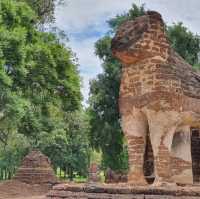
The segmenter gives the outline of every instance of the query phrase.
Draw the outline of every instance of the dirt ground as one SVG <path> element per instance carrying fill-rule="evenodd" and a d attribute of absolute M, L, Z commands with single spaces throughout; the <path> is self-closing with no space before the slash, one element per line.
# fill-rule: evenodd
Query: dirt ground
<path fill-rule="evenodd" d="M 0 199 L 46 199 L 45 195 L 48 193 L 49 189 L 49 187 L 45 186 L 34 185 L 30 185 L 17 181 L 11 180 L 13 181 L 8 181 L 0 183 Z"/>

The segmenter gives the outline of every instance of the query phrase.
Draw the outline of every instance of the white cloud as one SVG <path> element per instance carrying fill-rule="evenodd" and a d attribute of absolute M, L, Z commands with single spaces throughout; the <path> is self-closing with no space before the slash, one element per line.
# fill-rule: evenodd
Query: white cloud
<path fill-rule="evenodd" d="M 95 42 L 99 39 L 96 37 L 91 38 L 87 38 L 85 39 L 80 41 L 75 38 L 72 37 L 70 40 L 70 47 L 72 48 L 73 52 L 75 52 L 80 64 L 81 64 L 80 67 L 81 72 L 84 73 L 95 75 L 98 73 L 99 73 L 102 71 L 100 67 L 99 69 L 100 64 L 100 60 L 97 57 L 94 52 L 95 51 L 94 46 Z"/>
<path fill-rule="evenodd" d="M 86 106 L 89 93 L 89 81 L 95 77 L 98 74 L 102 72 L 100 59 L 98 59 L 94 53 L 94 43 L 99 39 L 95 37 L 91 38 L 88 38 L 80 41 L 75 38 L 72 37 L 70 41 L 70 47 L 72 48 L 73 52 L 75 52 L 80 64 L 80 66 L 79 68 L 82 79 L 82 93 L 84 97 L 84 102 L 82 103 Z"/>
<path fill-rule="evenodd" d="M 86 74 L 82 74 L 82 79 L 83 77 L 82 82 L 83 86 L 81 90 L 82 92 L 82 94 L 84 97 L 83 105 L 86 107 L 88 106 L 87 102 L 88 104 L 88 97 L 90 89 L 89 83 L 91 79 L 95 78 L 94 77 Z"/>
<path fill-rule="evenodd" d="M 82 93 L 84 97 L 84 103 L 85 105 L 88 98 L 89 90 L 89 81 L 97 75 L 97 74 L 102 72 L 100 60 L 95 56 L 94 51 L 94 44 L 99 38 L 98 32 L 101 35 L 109 30 L 108 29 L 106 22 L 109 18 L 114 17 L 118 13 L 124 12 L 128 8 L 130 8 L 133 1 L 131 0 L 126 0 L 123 4 L 121 0 L 76 0 L 70 1 L 68 0 L 65 7 L 58 7 L 56 11 L 56 23 L 58 27 L 65 31 L 69 36 L 70 42 L 70 46 L 77 56 L 79 60 L 80 66 L 80 72 L 83 79 L 83 84 Z M 82 39 L 77 37 L 84 37 Z"/>
<path fill-rule="evenodd" d="M 58 7 L 56 11 L 56 23 L 58 27 L 65 31 L 69 35 L 70 41 L 70 45 L 75 53 L 76 53 L 79 60 L 81 76 L 83 77 L 83 87 L 82 92 L 85 99 L 84 103 L 85 105 L 88 97 L 89 87 L 89 80 L 95 76 L 102 71 L 101 69 L 100 62 L 94 54 L 94 44 L 108 29 L 106 22 L 109 18 L 113 17 L 117 14 L 120 14 L 130 9 L 132 4 L 135 3 L 139 5 L 145 3 L 147 9 L 159 11 L 162 14 L 165 21 L 169 24 L 176 22 L 182 21 L 190 30 L 196 33 L 200 33 L 200 25 L 199 27 L 200 17 L 199 11 L 200 5 L 200 1 L 198 0 L 129 0 L 67 0 L 66 6 Z"/>
<path fill-rule="evenodd" d="M 199 22 L 200 20 L 199 8 L 200 8 L 200 0 L 170 0 L 172 1 L 166 0 L 67 0 L 66 6 L 61 7 L 56 10 L 56 14 L 57 22 L 58 26 L 62 28 L 71 32 L 79 32 L 86 29 L 91 26 L 96 27 L 97 29 L 101 28 L 102 23 L 103 23 L 108 19 L 129 9 L 133 3 L 139 4 L 140 5 L 144 3 L 148 9 L 160 11 L 163 15 L 166 21 L 171 23 L 173 22 L 182 21 L 195 32 L 200 32 Z"/>
<path fill-rule="evenodd" d="M 183 22 L 183 24 L 189 28 L 192 32 L 196 33 L 200 33 L 200 28 L 199 24 L 200 20 L 200 15 L 199 11 L 200 5 L 200 1 L 198 0 L 189 0 L 191 1 L 185 0 L 170 0 L 172 1 L 166 0 L 150 0 L 152 1 L 145 0 L 141 0 L 142 3 L 145 3 L 148 9 L 159 11 L 162 15 L 164 19 L 168 24 L 172 24 L 174 22 Z"/>
<path fill-rule="evenodd" d="M 65 7 L 62 7 L 58 8 L 56 13 L 58 25 L 63 29 L 73 32 L 79 32 L 83 30 L 85 30 L 92 25 L 92 26 L 97 28 L 97 29 L 101 28 L 101 24 L 105 22 L 108 19 L 113 16 L 115 16 L 116 13 L 120 13 L 128 8 L 130 8 L 132 3 L 135 1 L 131 0 L 123 0 L 125 1 L 119 0 L 68 0 Z"/>

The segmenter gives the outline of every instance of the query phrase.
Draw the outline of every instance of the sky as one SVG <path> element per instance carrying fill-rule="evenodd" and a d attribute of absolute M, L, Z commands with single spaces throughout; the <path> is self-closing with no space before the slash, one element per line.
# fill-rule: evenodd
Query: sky
<path fill-rule="evenodd" d="M 182 22 L 187 27 L 194 33 L 200 34 L 200 0 L 130 0 L 66 0 L 65 4 L 56 8 L 56 26 L 62 30 L 66 33 L 69 39 L 69 43 L 67 45 L 71 47 L 73 51 L 76 55 L 79 61 L 79 68 L 80 74 L 82 78 L 82 92 L 84 99 L 83 105 L 87 107 L 87 102 L 89 94 L 89 81 L 95 78 L 98 74 L 102 72 L 101 62 L 95 54 L 94 51 L 94 46 L 95 42 L 107 33 L 109 29 L 107 21 L 118 14 L 122 14 L 130 9 L 132 4 L 135 3 L 139 5 L 145 4 L 145 8 L 149 10 L 153 10 L 157 11 L 161 13 L 163 17 L 165 22 L 169 25 L 178 22 Z"/>

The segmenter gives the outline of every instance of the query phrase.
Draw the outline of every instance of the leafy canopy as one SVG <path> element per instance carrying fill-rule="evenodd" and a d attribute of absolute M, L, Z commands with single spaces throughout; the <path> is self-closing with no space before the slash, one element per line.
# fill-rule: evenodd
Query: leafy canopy
<path fill-rule="evenodd" d="M 48 155 L 52 159 L 54 167 L 59 167 L 68 174 L 69 178 L 72 179 L 74 178 L 74 172 L 77 172 L 79 175 L 86 176 L 89 160 L 90 151 L 88 137 L 89 125 L 87 116 L 84 112 L 76 111 L 74 112 L 66 112 L 64 118 L 63 122 L 53 131 L 51 135 L 45 133 L 41 134 L 42 138 L 40 143 L 40 147 L 44 153 Z"/>
<path fill-rule="evenodd" d="M 56 34 L 52 33 L 42 32 L 38 30 L 38 19 L 39 15 L 32 6 L 25 1 L 13 0 L 0 1 L 0 145 L 3 146 L 4 152 L 0 153 L 0 159 L 6 157 L 4 156 L 14 150 L 14 146 L 19 146 L 19 139 L 13 139 L 13 143 L 10 139 L 14 137 L 20 137 L 29 143 L 21 145 L 23 154 L 16 156 L 21 158 L 28 147 L 40 147 L 43 137 L 52 137 L 55 132 L 66 132 L 68 137 L 69 131 L 66 131 L 66 125 L 69 125 L 70 121 L 65 120 L 66 116 L 70 117 L 72 112 L 81 110 L 81 102 L 82 98 L 80 90 L 80 79 L 77 64 L 74 56 L 70 49 L 64 45 Z M 33 5 L 44 5 L 38 1 L 28 1 L 36 4 Z M 69 154 L 64 154 L 64 158 Z M 54 161 L 57 157 L 52 157 Z M 73 117 L 77 123 L 76 118 Z"/>
<path fill-rule="evenodd" d="M 63 3 L 65 2 L 62 0 L 17 0 L 20 2 L 24 2 L 28 4 L 30 6 L 37 16 L 37 20 L 38 20 L 40 24 L 50 23 L 54 22 L 55 19 L 54 14 L 56 5 Z"/>
<path fill-rule="evenodd" d="M 178 23 L 171 26 L 170 25 L 167 29 L 167 34 L 172 46 L 175 50 L 177 52 L 189 63 L 192 65 L 198 64 L 199 60 L 198 59 L 198 54 L 200 50 L 200 39 L 198 35 L 195 35 L 191 32 L 185 27 L 184 27 L 182 23 Z"/>

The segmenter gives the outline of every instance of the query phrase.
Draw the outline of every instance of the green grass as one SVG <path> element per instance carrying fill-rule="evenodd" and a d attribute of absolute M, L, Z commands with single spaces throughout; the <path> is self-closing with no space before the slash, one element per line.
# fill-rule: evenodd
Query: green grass
<path fill-rule="evenodd" d="M 61 168 L 57 168 L 57 170 L 56 175 L 59 179 L 68 181 L 69 180 L 68 176 L 65 176 L 63 171 L 61 170 L 59 169 Z M 73 180 L 74 182 L 79 183 L 83 183 L 87 182 L 87 177 L 80 176 L 76 174 L 74 174 L 75 176 Z"/>

